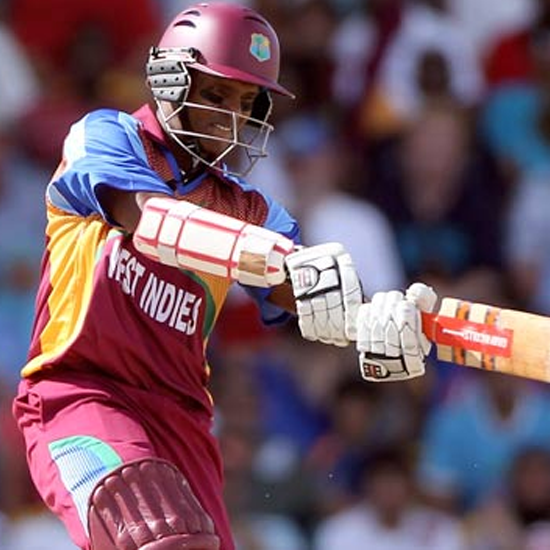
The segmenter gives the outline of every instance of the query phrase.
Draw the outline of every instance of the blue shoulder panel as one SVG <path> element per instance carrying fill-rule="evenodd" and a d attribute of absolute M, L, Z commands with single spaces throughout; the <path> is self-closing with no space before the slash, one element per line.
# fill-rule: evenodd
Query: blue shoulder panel
<path fill-rule="evenodd" d="M 102 108 L 87 115 L 72 126 L 63 147 L 64 169 L 57 174 L 48 186 L 48 197 L 53 205 L 71 213 L 86 216 L 97 213 L 104 217 L 108 222 L 113 223 L 108 217 L 98 199 L 98 188 L 103 185 L 134 192 L 143 191 L 172 194 L 171 190 L 150 166 L 138 132 L 138 121 L 126 113 Z"/>

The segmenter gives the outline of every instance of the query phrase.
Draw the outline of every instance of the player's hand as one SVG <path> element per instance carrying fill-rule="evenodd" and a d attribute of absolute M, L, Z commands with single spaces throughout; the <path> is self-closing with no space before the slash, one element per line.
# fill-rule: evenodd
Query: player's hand
<path fill-rule="evenodd" d="M 285 263 L 291 280 L 301 334 L 305 339 L 343 347 L 356 339 L 356 322 L 358 310 L 363 300 L 361 284 L 351 258 L 340 243 L 327 243 L 314 246 L 302 248 L 286 257 Z"/>
<path fill-rule="evenodd" d="M 381 292 L 374 294 L 371 302 L 360 306 L 357 319 L 357 349 L 359 353 L 360 372 L 364 379 L 370 381 L 401 381 L 424 375 L 426 358 L 431 348 L 431 343 L 422 332 L 421 312 L 432 312 L 438 298 L 433 289 L 421 283 L 414 283 L 407 290 L 405 295 L 399 291 Z"/>

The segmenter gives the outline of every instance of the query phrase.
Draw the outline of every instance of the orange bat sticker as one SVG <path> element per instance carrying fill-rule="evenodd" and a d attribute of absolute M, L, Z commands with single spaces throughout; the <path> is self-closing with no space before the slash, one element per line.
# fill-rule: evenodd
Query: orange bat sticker
<path fill-rule="evenodd" d="M 436 343 L 473 351 L 484 353 L 495 356 L 510 357 L 513 343 L 513 333 L 512 329 L 501 328 L 497 326 L 460 319 L 432 314 L 423 314 L 423 325 L 424 331 L 429 338 Z"/>

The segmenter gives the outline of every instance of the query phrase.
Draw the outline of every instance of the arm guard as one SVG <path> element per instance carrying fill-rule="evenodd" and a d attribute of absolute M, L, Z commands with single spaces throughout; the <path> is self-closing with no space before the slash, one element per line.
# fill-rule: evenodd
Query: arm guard
<path fill-rule="evenodd" d="M 139 224 L 134 234 L 133 241 L 137 249 L 145 255 L 166 265 L 209 273 L 248 285 L 262 287 L 270 287 L 283 283 L 286 277 L 284 258 L 294 249 L 294 242 L 280 234 L 269 230 L 196 205 L 189 202 L 166 197 L 159 198 L 155 197 L 145 202 Z"/>

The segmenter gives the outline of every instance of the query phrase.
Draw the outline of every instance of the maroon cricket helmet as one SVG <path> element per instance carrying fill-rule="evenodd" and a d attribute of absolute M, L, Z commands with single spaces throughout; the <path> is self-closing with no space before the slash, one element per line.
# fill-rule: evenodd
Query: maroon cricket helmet
<path fill-rule="evenodd" d="M 262 88 L 292 97 L 294 95 L 278 83 L 280 58 L 280 48 L 278 38 L 269 22 L 253 10 L 244 6 L 230 3 L 206 2 L 196 4 L 179 13 L 169 24 L 158 44 L 158 48 L 189 48 L 198 53 L 196 62 L 191 66 L 195 69 L 219 77 L 232 79 L 257 85 Z"/>

